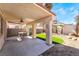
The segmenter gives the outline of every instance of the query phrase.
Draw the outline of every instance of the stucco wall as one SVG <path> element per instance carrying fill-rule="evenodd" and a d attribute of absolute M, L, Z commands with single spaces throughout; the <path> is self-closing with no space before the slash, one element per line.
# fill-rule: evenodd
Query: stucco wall
<path fill-rule="evenodd" d="M 75 31 L 75 25 L 69 24 L 65 24 L 63 29 L 63 33 L 66 34 L 72 33 L 73 31 L 74 29 Z"/>
<path fill-rule="evenodd" d="M 18 36 L 18 32 L 21 31 L 25 32 L 25 36 L 26 35 L 26 31 L 24 30 L 12 28 L 8 28 L 7 31 L 7 37 Z"/>
<path fill-rule="evenodd" d="M 52 30 L 53 33 L 56 33 L 56 26 L 53 25 Z"/>
<path fill-rule="evenodd" d="M 4 43 L 4 36 L 2 36 L 4 35 L 0 36 L 0 51 Z"/>
<path fill-rule="evenodd" d="M 1 29 L 2 32 L 0 36 L 0 51 L 3 46 L 6 38 L 7 32 L 7 27 L 6 29 L 7 25 L 6 27 L 6 21 L 2 19 L 0 20 L 2 20 L 1 27 L 2 31 Z"/>
<path fill-rule="evenodd" d="M 20 31 L 24 31 L 26 33 L 23 35 L 27 36 L 27 32 L 23 30 L 19 29 L 14 29 L 16 28 L 12 29 L 14 28 L 8 28 L 7 31 L 7 37 L 19 36 L 18 35 L 19 30 Z M 36 29 L 36 33 L 40 33 L 43 32 L 43 29 Z M 32 33 L 32 29 L 29 29 L 30 36 Z"/>

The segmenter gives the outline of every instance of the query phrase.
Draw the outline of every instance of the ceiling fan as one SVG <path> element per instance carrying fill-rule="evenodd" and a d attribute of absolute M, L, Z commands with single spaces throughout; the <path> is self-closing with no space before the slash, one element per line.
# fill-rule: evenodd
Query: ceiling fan
<path fill-rule="evenodd" d="M 20 23 L 23 23 L 24 22 L 22 18 L 21 17 Z"/>

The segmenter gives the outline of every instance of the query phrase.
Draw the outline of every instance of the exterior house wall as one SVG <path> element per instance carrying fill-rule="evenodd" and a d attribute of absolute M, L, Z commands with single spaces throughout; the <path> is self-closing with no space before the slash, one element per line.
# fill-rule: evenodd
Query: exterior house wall
<path fill-rule="evenodd" d="M 1 21 L 1 29 L 0 42 L 0 51 L 3 46 L 5 41 L 5 39 L 7 35 L 7 30 L 6 25 L 6 21 L 1 18 L 0 17 Z"/>
<path fill-rule="evenodd" d="M 65 24 L 63 28 L 63 34 L 68 34 L 73 32 L 74 29 L 75 31 L 75 25 L 69 24 Z"/>
<path fill-rule="evenodd" d="M 0 51 L 4 43 L 4 36 L 2 36 L 4 35 L 0 36 Z"/>

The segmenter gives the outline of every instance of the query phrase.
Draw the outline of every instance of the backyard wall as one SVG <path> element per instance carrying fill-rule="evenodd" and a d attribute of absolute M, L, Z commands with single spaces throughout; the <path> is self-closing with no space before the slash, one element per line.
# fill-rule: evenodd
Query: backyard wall
<path fill-rule="evenodd" d="M 18 36 L 18 32 L 21 32 L 19 31 L 24 32 L 26 33 L 26 31 L 21 29 L 11 28 L 7 28 L 7 37 L 9 37 Z M 26 35 L 26 34 L 25 33 L 25 35 Z"/>
<path fill-rule="evenodd" d="M 18 36 L 19 29 L 12 28 L 8 28 L 7 31 L 7 37 L 16 36 Z"/>
<path fill-rule="evenodd" d="M 69 24 L 65 24 L 63 30 L 63 34 L 68 34 L 73 32 L 74 29 L 75 31 L 75 25 Z"/>
<path fill-rule="evenodd" d="M 18 32 L 20 31 L 24 31 L 26 33 L 23 35 L 27 36 L 27 32 L 24 30 L 13 28 L 7 28 L 7 37 L 11 37 L 18 36 Z M 36 32 L 39 33 L 44 32 L 42 30 L 44 29 L 36 29 Z M 32 34 L 32 29 L 29 29 L 30 32 L 28 33 Z"/>
<path fill-rule="evenodd" d="M 56 26 L 53 25 L 52 29 L 52 33 L 56 33 L 56 28 L 57 30 Z"/>

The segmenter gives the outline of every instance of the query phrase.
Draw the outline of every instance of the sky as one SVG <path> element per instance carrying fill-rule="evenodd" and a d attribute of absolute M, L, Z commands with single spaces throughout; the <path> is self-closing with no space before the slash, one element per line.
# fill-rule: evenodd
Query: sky
<path fill-rule="evenodd" d="M 77 14 L 78 16 L 79 12 L 79 3 L 53 3 L 52 6 L 51 12 L 55 13 L 56 15 L 56 20 L 59 22 L 67 24 L 75 24 L 75 18 Z"/>

